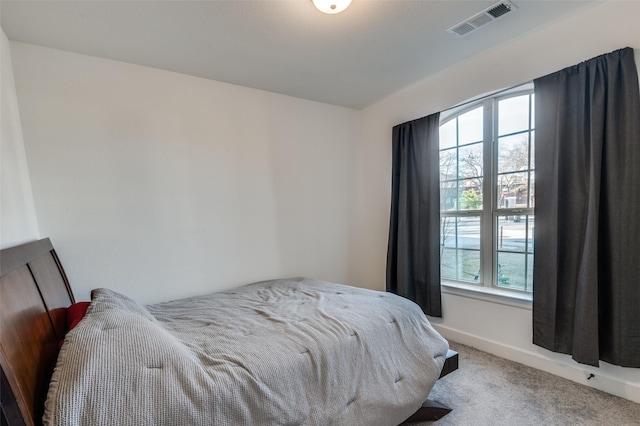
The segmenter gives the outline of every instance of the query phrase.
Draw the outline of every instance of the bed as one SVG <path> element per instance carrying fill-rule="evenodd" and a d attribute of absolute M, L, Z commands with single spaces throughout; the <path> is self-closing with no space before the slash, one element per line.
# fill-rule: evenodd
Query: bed
<path fill-rule="evenodd" d="M 107 289 L 95 289 L 85 317 L 68 332 L 67 310 L 77 305 L 62 266 L 49 238 L 1 251 L 0 255 L 0 363 L 2 367 L 2 424 L 65 424 L 278 424 L 297 425 L 310 424 L 389 425 L 438 418 L 449 410 L 425 400 L 437 378 L 457 368 L 457 359 L 415 304 L 395 295 L 302 278 L 266 281 L 206 296 L 143 306 L 124 295 Z"/>

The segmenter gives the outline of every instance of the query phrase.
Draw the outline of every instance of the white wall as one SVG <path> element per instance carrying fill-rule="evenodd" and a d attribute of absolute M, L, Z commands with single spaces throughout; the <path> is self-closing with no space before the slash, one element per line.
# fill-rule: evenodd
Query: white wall
<path fill-rule="evenodd" d="M 108 287 L 147 303 L 214 291 L 263 279 L 300 275 L 345 282 L 348 262 L 348 171 L 354 111 L 184 75 L 11 41 L 19 103 L 41 235 L 51 238 L 66 268 L 77 299 L 87 300 L 91 288 Z"/>
<path fill-rule="evenodd" d="M 0 120 L 0 248 L 10 247 L 25 242 L 38 239 L 39 235 L 27 164 L 15 85 L 9 41 L 0 27 L 0 95 L 1 101 Z"/>
<path fill-rule="evenodd" d="M 609 2 L 590 9 L 576 16 L 514 40 L 509 40 L 488 53 L 474 57 L 364 110 L 362 116 L 362 137 L 354 148 L 354 169 L 351 176 L 352 193 L 357 195 L 352 204 L 353 226 L 351 230 L 352 259 L 350 271 L 351 283 L 383 290 L 390 202 L 391 162 L 391 130 L 394 125 L 439 111 L 480 94 L 526 82 L 598 55 L 627 46 L 640 49 L 640 26 L 636 23 L 640 12 L 640 2 Z M 530 310 L 451 294 L 443 294 L 443 319 L 432 320 L 445 337 L 539 368 L 635 401 L 640 403 L 640 369 L 621 368 L 605 364 L 598 370 L 579 365 L 566 356 L 553 353 L 532 345 L 532 319 Z M 640 51 L 636 49 L 636 63 L 640 65 Z M 592 371 L 595 377 L 587 382 L 586 377 Z"/>

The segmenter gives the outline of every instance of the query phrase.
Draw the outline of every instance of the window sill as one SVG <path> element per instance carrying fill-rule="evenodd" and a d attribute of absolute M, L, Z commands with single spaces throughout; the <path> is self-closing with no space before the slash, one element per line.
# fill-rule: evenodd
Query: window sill
<path fill-rule="evenodd" d="M 450 281 L 443 280 L 441 283 L 443 293 L 485 301 L 530 310 L 532 309 L 532 295 L 525 293 L 503 289 L 492 288 L 473 285 Z"/>

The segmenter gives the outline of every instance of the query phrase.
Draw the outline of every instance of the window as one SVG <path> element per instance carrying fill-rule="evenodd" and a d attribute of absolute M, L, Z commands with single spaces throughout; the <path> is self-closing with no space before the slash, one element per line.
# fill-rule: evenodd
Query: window
<path fill-rule="evenodd" d="M 522 87 L 504 95 L 484 99 L 446 116 L 442 115 L 440 129 L 440 154 L 441 218 L 440 241 L 442 279 L 487 287 L 495 287 L 531 293 L 533 286 L 533 238 L 535 229 L 534 210 L 535 199 L 534 188 L 535 167 L 534 160 L 534 93 Z"/>

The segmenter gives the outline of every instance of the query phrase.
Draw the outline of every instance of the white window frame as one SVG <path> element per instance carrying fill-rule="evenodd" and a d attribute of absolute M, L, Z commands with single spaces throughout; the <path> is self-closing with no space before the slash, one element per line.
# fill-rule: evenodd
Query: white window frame
<path fill-rule="evenodd" d="M 443 278 L 441 283 L 444 292 L 513 306 L 527 309 L 531 309 L 532 292 L 497 286 L 497 221 L 498 217 L 514 215 L 534 215 L 534 207 L 522 208 L 498 208 L 498 113 L 498 101 L 527 94 L 533 94 L 533 84 L 529 83 L 493 95 L 480 97 L 476 100 L 465 102 L 462 107 L 454 108 L 441 114 L 440 125 L 482 105 L 483 111 L 483 210 L 469 210 L 450 212 L 441 212 L 441 217 L 446 216 L 454 217 L 475 216 L 480 216 L 480 254 L 481 276 L 478 283 L 469 283 Z M 535 125 L 532 121 L 533 111 L 531 111 L 528 132 L 535 132 Z M 533 141 L 530 137 L 529 157 L 531 154 Z"/>

